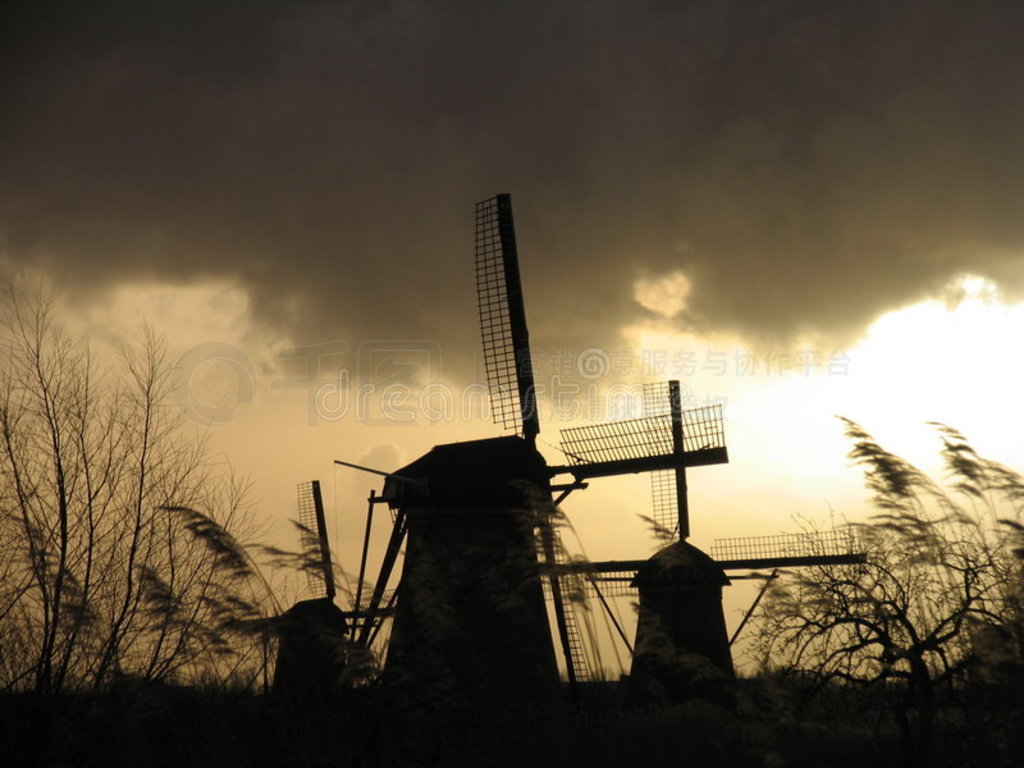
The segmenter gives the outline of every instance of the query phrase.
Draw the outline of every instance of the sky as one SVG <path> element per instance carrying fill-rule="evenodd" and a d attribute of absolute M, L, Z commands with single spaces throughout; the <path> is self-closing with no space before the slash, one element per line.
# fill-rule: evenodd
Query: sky
<path fill-rule="evenodd" d="M 333 468 L 335 457 L 392 470 L 436 444 L 497 434 L 474 400 L 480 360 L 472 271 L 473 203 L 499 192 L 512 193 L 529 323 L 540 382 L 562 399 L 542 396 L 542 439 L 556 446 L 557 428 L 610 417 L 606 396 L 614 385 L 680 377 L 690 404 L 723 403 L 732 463 L 691 472 L 694 539 L 784 532 L 799 518 L 865 515 L 860 477 L 849 465 L 837 413 L 858 420 L 897 450 L 927 465 L 937 445 L 924 421 L 950 422 L 995 458 L 1024 467 L 1018 394 L 1024 288 L 1024 93 L 1023 8 L 1017 2 L 552 2 L 333 2 L 275 1 L 15 2 L 0 10 L 0 269 L 6 281 L 38 277 L 57 283 L 67 322 L 97 344 L 117 343 L 146 320 L 166 335 L 185 375 L 174 404 L 208 431 L 214 448 L 254 482 L 254 493 L 275 521 L 290 516 L 295 483 L 319 475 L 332 502 L 338 547 L 351 564 L 371 478 Z M 597 483 L 568 511 L 591 557 L 642 557 L 655 546 L 636 518 L 648 510 L 644 477 Z M 355 398 L 360 383 L 411 382 L 416 396 L 397 405 Z M 421 397 L 424 383 L 442 384 L 456 410 L 450 416 Z"/>

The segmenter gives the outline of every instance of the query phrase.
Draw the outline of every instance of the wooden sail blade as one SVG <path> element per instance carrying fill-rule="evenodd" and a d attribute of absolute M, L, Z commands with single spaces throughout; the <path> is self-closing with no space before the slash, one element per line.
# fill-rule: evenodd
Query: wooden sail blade
<path fill-rule="evenodd" d="M 552 474 L 570 473 L 579 479 L 723 463 L 728 462 L 721 405 L 713 405 L 682 411 L 676 424 L 672 413 L 562 430 L 561 448 L 573 463 L 552 468 Z"/>
<path fill-rule="evenodd" d="M 525 314 L 510 196 L 505 193 L 477 203 L 475 230 L 476 284 L 484 364 L 491 400 L 493 420 L 530 440 L 538 434 L 539 428 L 534 381 Z"/>
<path fill-rule="evenodd" d="M 309 590 L 315 598 L 327 598 L 333 601 L 336 593 L 336 588 L 332 566 L 320 485 L 318 479 L 299 484 L 297 489 L 299 522 L 302 528 L 301 540 Z"/>

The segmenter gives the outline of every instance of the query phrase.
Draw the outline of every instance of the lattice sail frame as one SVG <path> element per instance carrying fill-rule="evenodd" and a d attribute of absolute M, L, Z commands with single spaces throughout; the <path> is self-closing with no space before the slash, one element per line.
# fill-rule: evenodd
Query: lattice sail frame
<path fill-rule="evenodd" d="M 710 549 L 710 555 L 717 561 L 776 559 L 788 557 L 814 557 L 844 555 L 851 555 L 863 551 L 863 544 L 856 528 L 845 526 L 829 530 L 767 536 L 743 537 L 716 539 Z"/>
<path fill-rule="evenodd" d="M 676 470 L 669 469 L 651 472 L 652 519 L 659 530 L 676 537 L 679 529 L 679 519 Z M 668 381 L 643 384 L 643 417 L 670 416 L 672 407 L 670 386 Z"/>
<path fill-rule="evenodd" d="M 505 193 L 477 203 L 475 218 L 475 257 L 477 298 L 484 363 L 494 423 L 529 437 L 538 433 L 534 386 L 512 218 L 510 197 Z"/>
<path fill-rule="evenodd" d="M 678 536 L 679 520 L 676 469 L 651 471 L 652 518 L 659 534 Z"/>
<path fill-rule="evenodd" d="M 566 659 L 567 665 L 572 665 L 575 682 L 586 682 L 593 679 L 593 671 L 585 652 L 578 621 L 577 608 L 588 597 L 596 595 L 584 569 L 567 569 L 558 576 L 562 597 L 562 607 L 566 627 L 568 651 L 570 658 Z M 548 562 L 541 539 L 542 534 L 538 529 L 537 548 L 538 556 L 547 569 L 567 566 L 571 559 L 557 527 L 553 526 L 550 530 L 554 559 Z M 545 600 L 553 602 L 554 596 L 550 578 L 543 578 L 541 582 Z"/>
<path fill-rule="evenodd" d="M 669 414 L 572 428 L 561 431 L 561 447 L 572 462 L 579 464 L 667 456 L 673 454 L 672 419 Z M 682 411 L 684 452 L 725 448 L 724 422 L 720 403 Z"/>
<path fill-rule="evenodd" d="M 316 495 L 314 491 L 314 480 L 297 484 L 297 500 L 298 520 L 301 526 L 300 539 L 309 592 L 315 598 L 322 598 L 332 596 L 333 579 L 329 582 L 330 557 L 324 550 L 327 532 L 322 530 L 318 518 L 322 516 L 322 510 L 318 513 Z"/>
<path fill-rule="evenodd" d="M 669 381 L 648 382 L 642 385 L 642 416 L 647 417 L 671 415 L 671 390 Z"/>

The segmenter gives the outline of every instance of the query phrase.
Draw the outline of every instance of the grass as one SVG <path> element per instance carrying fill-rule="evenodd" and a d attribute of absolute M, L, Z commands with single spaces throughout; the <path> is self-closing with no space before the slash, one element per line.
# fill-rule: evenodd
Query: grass
<path fill-rule="evenodd" d="M 782 694 L 757 681 L 743 680 L 732 708 L 695 700 L 654 711 L 625 711 L 618 706 L 613 683 L 597 685 L 586 691 L 580 708 L 559 705 L 548 709 L 494 706 L 459 712 L 392 714 L 378 689 L 351 690 L 347 698 L 314 709 L 251 692 L 123 684 L 102 693 L 68 694 L 47 700 L 30 694 L 0 695 L 0 763 L 6 766 L 156 766 L 258 766 L 477 767 L 610 766 L 752 768 L 871 766 L 877 768 L 900 765 L 898 732 L 876 711 L 807 711 L 795 715 Z M 946 717 L 934 766 L 1008 766 L 1020 764 L 1022 712 L 1020 708 Z"/>

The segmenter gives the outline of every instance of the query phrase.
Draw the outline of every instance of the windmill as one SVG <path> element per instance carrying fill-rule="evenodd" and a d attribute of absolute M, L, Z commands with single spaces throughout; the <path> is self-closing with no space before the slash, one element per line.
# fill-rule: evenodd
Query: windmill
<path fill-rule="evenodd" d="M 385 585 L 404 538 L 405 554 L 383 676 L 395 689 L 405 691 L 409 706 L 425 701 L 458 702 L 479 706 L 499 701 L 510 703 L 557 695 L 557 666 L 548 628 L 534 537 L 538 519 L 544 517 L 534 503 L 551 492 L 547 465 L 534 446 L 539 424 L 510 198 L 502 194 L 476 206 L 476 277 L 484 355 L 495 420 L 515 431 L 514 435 L 438 446 L 416 461 L 386 477 L 381 497 L 370 500 L 385 502 L 394 513 L 393 531 L 367 612 L 379 610 Z M 366 642 L 375 630 L 373 618 L 363 623 L 359 637 Z"/>
<path fill-rule="evenodd" d="M 837 565 L 865 561 L 859 542 L 851 528 L 764 537 L 739 537 L 715 541 L 711 556 L 688 542 L 690 527 L 686 467 L 726 461 L 721 412 L 716 406 L 682 410 L 680 382 L 645 385 L 643 418 L 562 431 L 562 450 L 579 464 L 568 468 L 577 481 L 607 472 L 609 462 L 631 460 L 643 468 L 649 460 L 633 455 L 637 450 L 663 454 L 670 451 L 677 459 L 673 468 L 652 471 L 652 503 L 654 527 L 670 542 L 647 560 L 588 563 L 589 588 L 606 604 L 600 585 L 626 586 L 639 596 L 639 616 L 627 697 L 642 704 L 680 700 L 691 692 L 692 681 L 706 678 L 708 670 L 695 667 L 694 657 L 709 661 L 728 677 L 734 674 L 730 649 L 769 585 L 782 568 Z M 731 637 L 727 634 L 722 606 L 722 588 L 731 584 L 729 572 L 746 571 L 731 578 L 761 578 L 760 571 L 770 572 L 749 610 Z"/>
<path fill-rule="evenodd" d="M 301 566 L 306 572 L 311 598 L 297 602 L 277 620 L 278 654 L 274 679 L 274 691 L 295 706 L 315 706 L 323 703 L 335 694 L 342 680 L 352 675 L 351 660 L 346 652 L 345 639 L 352 617 L 335 604 L 336 588 L 319 480 L 312 480 L 298 485 L 298 519 L 302 549 Z"/>

